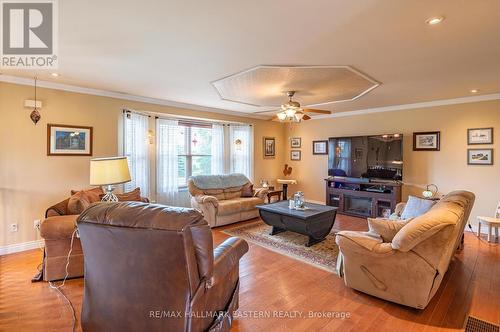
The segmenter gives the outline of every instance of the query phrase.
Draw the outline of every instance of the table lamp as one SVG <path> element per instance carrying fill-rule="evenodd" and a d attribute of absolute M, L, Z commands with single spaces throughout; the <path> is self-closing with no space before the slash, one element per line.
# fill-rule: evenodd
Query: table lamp
<path fill-rule="evenodd" d="M 99 158 L 91 159 L 90 164 L 90 185 L 101 186 L 103 185 L 106 193 L 102 199 L 102 201 L 109 202 L 115 202 L 119 200 L 113 193 L 114 188 L 113 185 L 125 183 L 131 181 L 130 173 L 128 166 L 127 157 L 110 157 L 106 158 Z"/>
<path fill-rule="evenodd" d="M 422 194 L 424 197 L 429 199 L 434 198 L 434 197 L 437 193 L 439 189 L 438 189 L 437 185 L 433 184 L 429 184 L 426 186 L 426 190 L 423 191 Z"/>

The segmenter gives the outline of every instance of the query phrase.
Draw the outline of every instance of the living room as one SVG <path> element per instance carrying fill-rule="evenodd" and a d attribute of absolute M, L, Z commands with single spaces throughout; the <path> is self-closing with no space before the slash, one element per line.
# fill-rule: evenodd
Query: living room
<path fill-rule="evenodd" d="M 496 158 L 500 125 L 499 4 L 495 2 L 414 1 L 392 2 L 365 0 L 354 3 L 341 1 L 250 3 L 177 1 L 141 3 L 80 3 L 45 0 L 39 5 L 0 0 L 3 12 L 0 78 L 0 330 L 168 331 L 228 331 L 435 330 L 498 331 L 500 320 L 496 308 L 499 303 L 498 252 L 500 216 L 500 167 Z"/>

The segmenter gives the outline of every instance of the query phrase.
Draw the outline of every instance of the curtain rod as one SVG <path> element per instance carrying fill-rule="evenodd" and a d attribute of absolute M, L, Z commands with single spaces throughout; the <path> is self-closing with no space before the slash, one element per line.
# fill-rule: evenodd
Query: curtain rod
<path fill-rule="evenodd" d="M 227 126 L 234 125 L 245 125 L 254 126 L 251 124 L 242 122 L 228 121 L 223 121 L 211 119 L 176 115 L 170 114 L 162 114 L 151 112 L 142 112 L 134 110 L 127 109 L 123 109 L 123 113 L 134 113 L 150 117 L 154 116 L 156 120 L 157 118 L 166 119 L 204 124 L 214 124 L 229 125 Z"/>

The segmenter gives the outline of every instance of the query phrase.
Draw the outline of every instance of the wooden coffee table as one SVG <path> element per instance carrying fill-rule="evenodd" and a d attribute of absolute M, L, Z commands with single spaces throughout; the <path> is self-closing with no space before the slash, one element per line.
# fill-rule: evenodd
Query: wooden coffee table
<path fill-rule="evenodd" d="M 307 210 L 301 211 L 288 208 L 288 201 L 281 201 L 272 204 L 258 205 L 259 212 L 262 219 L 265 223 L 273 227 L 270 235 L 274 235 L 286 231 L 291 231 L 305 235 L 309 237 L 308 241 L 305 245 L 308 247 L 324 240 L 331 230 L 334 224 L 337 210 L 337 208 L 325 205 L 310 203 L 306 203 Z"/>

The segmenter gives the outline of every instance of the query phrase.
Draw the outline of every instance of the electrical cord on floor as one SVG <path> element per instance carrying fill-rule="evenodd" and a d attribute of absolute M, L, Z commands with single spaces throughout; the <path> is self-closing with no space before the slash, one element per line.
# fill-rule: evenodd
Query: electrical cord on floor
<path fill-rule="evenodd" d="M 491 245 L 491 243 L 483 239 L 478 233 L 473 231 L 472 225 L 469 223 L 468 222 L 468 227 L 473 235 L 474 235 L 481 241 L 489 245 Z"/>
<path fill-rule="evenodd" d="M 77 234 L 78 230 L 76 227 L 73 233 L 72 233 L 70 245 L 70 249 L 67 256 L 67 262 L 65 268 L 65 276 L 61 284 L 57 285 L 49 280 L 49 287 L 56 290 L 56 291 L 60 293 L 67 302 L 72 312 L 72 331 L 74 332 L 76 327 L 76 317 L 75 310 L 72 303 L 66 295 L 62 292 L 61 288 L 64 286 L 67 279 L 69 275 L 69 269 L 68 271 L 70 261 L 70 257 L 73 249 L 73 245 L 75 234 Z"/>

